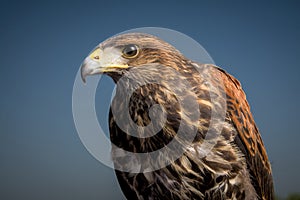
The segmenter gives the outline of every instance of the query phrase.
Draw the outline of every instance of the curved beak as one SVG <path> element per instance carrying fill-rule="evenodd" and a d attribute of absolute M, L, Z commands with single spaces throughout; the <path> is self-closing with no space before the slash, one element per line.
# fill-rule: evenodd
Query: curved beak
<path fill-rule="evenodd" d="M 88 57 L 86 57 L 82 65 L 81 66 L 81 77 L 83 82 L 86 83 L 86 77 L 90 75 L 93 75 L 102 73 L 115 71 L 119 69 L 124 69 L 128 68 L 128 65 L 126 65 L 118 64 L 116 57 L 112 56 L 109 52 L 107 56 L 104 53 L 100 48 L 98 48 L 92 52 Z"/>
<path fill-rule="evenodd" d="M 103 52 L 99 49 L 101 48 L 97 48 L 87 57 L 86 57 L 82 65 L 81 66 L 81 77 L 84 83 L 86 82 L 86 78 L 89 74 L 90 75 L 96 74 L 101 72 L 100 54 Z"/>
<path fill-rule="evenodd" d="M 101 67 L 99 62 L 93 60 L 88 57 L 84 60 L 84 61 L 82 65 L 81 66 L 81 77 L 83 82 L 86 83 L 86 78 L 88 75 L 92 75 L 96 74 L 101 73 Z"/>

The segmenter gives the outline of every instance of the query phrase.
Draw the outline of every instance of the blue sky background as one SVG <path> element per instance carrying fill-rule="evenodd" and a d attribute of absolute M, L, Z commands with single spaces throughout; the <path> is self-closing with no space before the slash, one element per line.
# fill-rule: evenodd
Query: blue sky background
<path fill-rule="evenodd" d="M 72 115 L 72 87 L 78 69 L 85 56 L 100 42 L 114 34 L 133 28 L 149 26 L 167 27 L 185 33 L 200 43 L 210 54 L 215 62 L 240 80 L 247 95 L 257 124 L 260 130 L 272 164 L 277 194 L 283 196 L 292 192 L 300 192 L 299 126 L 300 98 L 299 90 L 300 80 L 300 51 L 299 47 L 300 25 L 300 3 L 296 1 L 266 2 L 243 2 L 231 1 L 184 1 L 180 2 L 146 1 L 52 1 L 46 2 L 0 1 L 0 92 L 0 199 L 12 200 L 17 199 L 73 199 L 120 199 L 122 196 L 112 170 L 106 167 L 93 158 L 81 143 L 74 126 Z M 108 85 L 107 89 L 102 90 L 103 98 L 107 97 L 112 85 Z M 105 115 L 98 117 L 105 122 Z M 108 78 L 102 81 L 110 82 Z"/>

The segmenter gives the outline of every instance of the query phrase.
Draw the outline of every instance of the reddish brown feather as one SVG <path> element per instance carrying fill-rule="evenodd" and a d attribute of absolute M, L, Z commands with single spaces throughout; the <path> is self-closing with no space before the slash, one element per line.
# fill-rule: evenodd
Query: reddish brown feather
<path fill-rule="evenodd" d="M 231 160 L 229 168 L 221 162 L 215 163 L 216 160 L 207 160 L 204 158 L 197 160 L 188 160 L 193 169 L 186 172 L 186 159 L 181 159 L 176 163 L 158 171 L 146 175 L 140 174 L 133 175 L 125 172 L 116 171 L 121 187 L 129 199 L 138 199 L 139 195 L 147 199 L 156 199 L 164 197 L 168 194 L 169 199 L 174 199 L 173 195 L 177 195 L 179 199 L 198 199 L 221 199 L 220 195 L 230 198 L 234 195 L 237 195 L 236 191 L 240 190 L 241 194 L 250 185 L 244 184 L 245 175 L 234 161 L 240 161 L 240 166 L 247 170 L 246 174 L 251 176 L 251 187 L 253 186 L 258 199 L 274 199 L 273 185 L 271 167 L 259 132 L 256 126 L 247 101 L 246 96 L 238 80 L 223 70 L 212 65 L 199 65 L 186 58 L 177 50 L 165 42 L 153 36 L 135 33 L 137 34 L 132 34 L 122 35 L 108 40 L 100 45 L 104 48 L 113 46 L 119 48 L 126 44 L 137 44 L 141 49 L 140 54 L 134 59 L 128 60 L 127 64 L 132 67 L 137 67 L 152 63 L 159 64 L 170 67 L 182 73 L 182 77 L 175 77 L 178 79 L 185 79 L 190 81 L 194 85 L 194 89 L 199 99 L 198 101 L 201 106 L 209 111 L 211 104 L 206 94 L 208 93 L 207 89 L 200 86 L 199 82 L 201 79 L 198 72 L 193 71 L 194 68 L 200 67 L 203 73 L 206 66 L 212 74 L 211 81 L 217 88 L 221 88 L 225 87 L 225 91 L 227 98 L 227 122 L 237 135 L 232 143 L 226 143 L 226 137 L 228 141 L 231 135 L 231 130 L 225 131 L 224 140 L 219 143 L 219 147 L 215 146 L 216 149 L 222 150 L 222 145 L 227 144 L 230 150 L 223 151 L 225 160 Z M 123 148 L 135 152 L 139 149 L 145 150 L 152 149 L 152 142 L 141 142 L 130 139 L 118 127 L 114 122 L 114 118 L 110 115 L 110 132 L 113 143 L 118 144 Z M 217 173 L 219 167 L 225 171 L 232 168 L 228 176 L 221 176 L 217 178 L 219 186 L 221 181 L 230 186 L 231 176 L 237 177 L 242 174 L 242 187 L 237 189 L 233 186 L 228 189 L 227 193 L 217 193 L 220 191 L 226 191 L 221 188 L 209 185 Z M 155 147 L 168 141 L 166 138 L 168 131 L 163 131 L 154 146 Z M 151 96 L 149 87 L 147 90 L 143 90 L 136 96 L 140 98 Z M 121 71 L 108 74 L 117 82 L 118 76 L 123 73 Z M 193 182 L 186 188 L 182 181 L 190 177 Z M 210 119 L 210 111 L 200 119 L 203 121 Z M 197 135 L 200 139 L 195 141 L 196 145 L 203 138 L 202 131 Z M 154 88 L 151 93 L 159 94 L 159 88 Z M 163 180 L 161 183 L 158 181 L 152 181 L 153 177 Z M 168 183 L 174 183 L 170 187 L 162 190 Z M 135 113 L 138 107 L 135 103 L 132 107 Z M 167 73 L 160 73 L 156 75 L 165 78 L 162 74 L 169 74 Z M 121 110 L 121 104 L 119 101 L 116 105 Z M 170 106 L 168 102 L 161 102 L 163 105 Z M 209 171 L 207 167 L 214 168 L 213 172 Z M 242 195 L 236 199 L 246 199 Z M 175 129 L 171 124 L 168 130 Z M 153 72 L 150 68 L 145 74 Z M 206 194 L 213 195 L 207 198 Z M 153 176 L 148 183 L 150 175 Z M 171 87 L 177 87 L 176 84 Z M 125 138 L 121 138 L 122 134 Z M 242 160 L 246 160 L 247 164 Z M 225 100 L 222 95 L 222 100 Z"/>
<path fill-rule="evenodd" d="M 273 185 L 272 180 L 272 175 L 271 167 L 261 136 L 252 116 L 249 105 L 246 99 L 246 96 L 243 90 L 239 81 L 231 75 L 222 69 L 218 68 L 224 84 L 225 86 L 226 93 L 228 97 L 227 102 L 229 101 L 235 107 L 228 107 L 228 111 L 232 121 L 237 130 L 238 134 L 242 141 L 249 155 L 247 161 L 250 169 L 257 180 L 258 184 L 261 189 L 261 195 L 266 199 L 273 199 L 273 187 L 266 186 L 266 184 Z"/>

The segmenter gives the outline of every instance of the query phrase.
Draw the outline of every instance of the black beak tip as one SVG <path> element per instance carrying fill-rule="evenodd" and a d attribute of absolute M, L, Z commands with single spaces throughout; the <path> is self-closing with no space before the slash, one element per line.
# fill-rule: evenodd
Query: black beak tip
<path fill-rule="evenodd" d="M 85 85 L 86 83 L 86 78 L 82 76 L 81 77 L 82 81 Z"/>
<path fill-rule="evenodd" d="M 85 65 L 82 65 L 81 68 L 81 78 L 84 84 L 86 83 L 86 77 L 87 73 L 85 67 Z"/>

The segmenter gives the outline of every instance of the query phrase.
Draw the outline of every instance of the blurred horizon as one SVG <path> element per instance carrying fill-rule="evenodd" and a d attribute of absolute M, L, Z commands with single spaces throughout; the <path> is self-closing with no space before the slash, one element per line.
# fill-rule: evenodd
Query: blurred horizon
<path fill-rule="evenodd" d="M 283 198 L 292 193 L 300 193 L 300 186 L 297 182 L 300 178 L 299 139 L 298 118 L 300 97 L 298 88 L 300 84 L 300 51 L 299 47 L 300 27 L 300 1 L 248 2 L 233 1 L 192 1 L 188 2 L 158 1 L 131 2 L 115 1 L 47 1 L 43 2 L 31 1 L 2 1 L 0 9 L 0 56 L 1 60 L 0 75 L 0 89 L 2 93 L 0 100 L 0 199 L 12 200 L 17 199 L 124 199 L 112 169 L 105 166 L 92 157 L 82 144 L 76 131 L 72 115 L 72 90 L 76 74 L 83 60 L 96 45 L 111 36 L 126 30 L 141 27 L 163 27 L 179 31 L 189 36 L 201 44 L 212 57 L 216 64 L 237 78 L 242 84 L 247 96 L 256 123 L 260 131 L 272 165 L 276 195 Z M 113 86 L 112 82 L 107 76 L 102 81 L 107 87 L 98 88 L 96 106 L 100 123 L 107 129 L 107 105 Z"/>

